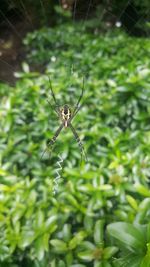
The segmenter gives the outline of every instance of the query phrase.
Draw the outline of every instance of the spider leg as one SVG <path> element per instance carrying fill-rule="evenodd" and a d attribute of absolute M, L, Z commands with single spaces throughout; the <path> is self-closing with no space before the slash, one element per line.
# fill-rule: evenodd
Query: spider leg
<path fill-rule="evenodd" d="M 79 104 L 83 96 L 84 88 L 84 76 L 83 78 L 83 82 L 81 94 L 78 100 L 78 102 L 77 102 L 73 111 L 72 117 L 76 116 L 73 114 L 76 113 L 77 108 L 78 110 Z"/>
<path fill-rule="evenodd" d="M 47 101 L 50 106 L 57 114 L 59 117 L 59 112 L 57 107 L 52 105 L 49 100 L 48 98 Z"/>
<path fill-rule="evenodd" d="M 72 120 L 83 106 L 84 105 L 82 105 L 78 106 L 75 110 L 73 115 L 72 113 L 71 120 Z"/>
<path fill-rule="evenodd" d="M 81 152 L 81 159 L 83 154 L 85 159 L 87 162 L 87 157 L 82 143 L 75 129 L 72 125 L 70 122 L 69 126 L 77 142 Z"/>
<path fill-rule="evenodd" d="M 57 138 L 64 126 L 64 124 L 62 123 L 57 130 L 54 135 L 52 139 L 48 140 L 46 149 L 44 151 L 41 156 L 41 160 L 42 159 L 46 151 L 49 150 L 49 147 L 51 151 L 49 152 L 51 153 L 55 142 Z"/>
<path fill-rule="evenodd" d="M 55 103 L 56 107 L 58 107 L 58 105 L 54 92 L 53 92 L 51 80 L 49 76 L 48 75 L 49 82 L 51 93 L 52 96 Z"/>
<path fill-rule="evenodd" d="M 78 105 L 78 109 L 77 107 L 74 112 L 71 116 L 71 117 L 68 121 L 68 126 L 69 126 L 71 122 L 78 112 L 83 106 L 84 105 L 80 105 L 79 107 Z"/>

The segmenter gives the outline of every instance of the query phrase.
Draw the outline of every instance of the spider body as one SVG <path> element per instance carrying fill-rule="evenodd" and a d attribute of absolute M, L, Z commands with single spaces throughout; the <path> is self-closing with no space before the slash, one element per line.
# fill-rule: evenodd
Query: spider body
<path fill-rule="evenodd" d="M 60 112 L 61 118 L 64 123 L 64 126 L 65 128 L 69 126 L 67 125 L 70 123 L 68 123 L 71 118 L 71 110 L 67 104 L 66 104 L 61 108 Z"/>
<path fill-rule="evenodd" d="M 81 152 L 81 155 L 84 155 L 85 159 L 87 160 L 85 152 L 81 141 L 75 129 L 72 124 L 72 121 L 80 109 L 81 107 L 79 104 L 83 96 L 84 82 L 84 78 L 83 81 L 83 85 L 81 94 L 76 104 L 73 108 L 71 108 L 66 104 L 61 107 L 59 106 L 55 97 L 55 95 L 53 91 L 50 78 L 49 77 L 49 82 L 50 86 L 51 94 L 53 98 L 55 104 L 54 109 L 61 121 L 61 124 L 56 131 L 52 139 L 48 140 L 47 144 L 47 148 L 51 148 L 52 151 L 52 149 L 56 140 L 60 133 L 63 128 L 70 128 L 77 142 Z M 50 102 L 48 100 L 48 103 L 52 106 Z M 46 149 L 43 154 L 42 156 L 43 156 L 45 152 L 48 149 Z"/>

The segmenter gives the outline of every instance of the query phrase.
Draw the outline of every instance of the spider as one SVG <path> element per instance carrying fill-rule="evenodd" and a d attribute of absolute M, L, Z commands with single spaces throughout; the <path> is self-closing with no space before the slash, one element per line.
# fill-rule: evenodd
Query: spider
<path fill-rule="evenodd" d="M 61 123 L 59 127 L 56 131 L 53 137 L 47 141 L 47 147 L 43 153 L 42 156 L 42 158 L 44 154 L 48 148 L 51 148 L 51 152 L 52 150 L 54 145 L 59 135 L 63 128 L 65 128 L 65 129 L 69 127 L 71 130 L 75 138 L 81 152 L 81 159 L 84 154 L 85 161 L 86 160 L 87 162 L 87 158 L 81 141 L 75 129 L 72 124 L 72 121 L 82 106 L 80 105 L 79 105 L 81 100 L 83 96 L 84 86 L 84 77 L 83 80 L 83 84 L 81 94 L 76 104 L 73 109 L 68 106 L 70 105 L 64 104 L 61 108 L 58 104 L 54 93 L 52 87 L 51 79 L 48 77 L 49 78 L 49 82 L 51 93 L 51 95 L 55 104 L 54 106 L 54 110 L 59 118 L 60 118 Z M 49 101 L 50 100 L 47 100 L 51 107 L 53 108 L 53 107 Z"/>

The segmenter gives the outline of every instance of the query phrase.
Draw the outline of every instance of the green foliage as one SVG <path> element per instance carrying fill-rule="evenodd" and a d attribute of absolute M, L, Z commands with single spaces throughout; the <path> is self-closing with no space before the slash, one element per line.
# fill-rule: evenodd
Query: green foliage
<path fill-rule="evenodd" d="M 0 160 L 1 164 L 0 171 L 0 265 L 11 267 L 29 266 L 36 267 L 86 267 L 90 266 L 99 267 L 124 266 L 149 267 L 149 255 L 150 232 L 149 228 L 150 210 L 149 174 L 150 166 L 150 130 L 149 125 L 150 109 L 149 105 L 150 97 L 149 84 L 150 80 L 149 61 L 150 44 L 149 40 L 131 38 L 117 32 L 103 36 L 84 32 L 84 26 L 79 25 L 73 26 L 63 25 L 54 29 L 43 29 L 28 35 L 24 42 L 29 49 L 28 62 L 23 64 L 23 71 L 16 74 L 19 78 L 14 88 L 4 84 L 0 84 Z M 54 148 L 51 160 L 46 156 L 41 160 L 41 155 L 46 145 L 46 140 L 52 137 L 59 124 L 54 112 L 46 101 L 47 96 L 53 105 L 50 93 L 48 75 L 51 77 L 53 87 L 60 106 L 67 102 L 72 107 L 76 102 L 80 94 L 82 85 L 82 77 L 85 76 L 85 89 L 83 101 L 84 105 L 74 120 L 73 124 L 84 142 L 89 162 L 80 164 L 80 151 L 69 129 L 61 133 Z M 53 196 L 53 181 L 56 176 L 55 170 L 58 153 L 64 157 L 64 162 L 61 181 L 57 195 Z M 45 64 L 46 69 L 44 74 L 29 71 L 30 62 Z"/>
<path fill-rule="evenodd" d="M 122 246 L 122 257 L 119 259 L 115 261 L 116 266 L 132 266 L 149 267 L 150 265 L 150 236 L 149 234 L 150 224 L 146 225 L 141 225 L 137 224 L 133 225 L 129 223 L 123 222 L 118 222 L 108 225 L 108 231 L 110 236 L 114 237 L 118 241 L 120 246 Z"/>

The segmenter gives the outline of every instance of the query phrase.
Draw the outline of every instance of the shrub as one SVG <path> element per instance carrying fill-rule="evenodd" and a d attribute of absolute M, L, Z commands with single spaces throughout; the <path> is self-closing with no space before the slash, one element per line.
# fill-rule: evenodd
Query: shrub
<path fill-rule="evenodd" d="M 19 78 L 14 88 L 1 83 L 0 94 L 1 99 L 0 114 L 0 139 L 1 161 L 0 174 L 1 178 L 0 191 L 0 260 L 1 266 L 19 267 L 24 266 L 40 267 L 51 266 L 83 267 L 94 266 L 123 266 L 128 256 L 128 266 L 144 267 L 149 266 L 149 222 L 150 218 L 149 163 L 150 138 L 149 123 L 149 61 L 147 57 L 150 45 L 149 40 L 130 38 L 123 34 L 116 32 L 102 36 L 85 32 L 77 26 L 63 25 L 54 29 L 43 29 L 28 35 L 25 42 L 29 49 L 28 64 L 24 63 L 22 72 L 16 74 Z M 66 102 L 73 106 L 81 93 L 82 77 L 85 76 L 84 106 L 74 120 L 73 123 L 84 142 L 89 162 L 80 164 L 80 152 L 69 129 L 65 131 L 60 135 L 53 151 L 51 160 L 47 157 L 41 158 L 41 154 L 46 145 L 46 140 L 52 137 L 59 124 L 54 112 L 45 99 L 50 93 L 48 75 L 51 76 L 53 89 L 61 106 Z M 56 195 L 52 194 L 57 158 L 60 153 L 64 160 L 61 182 Z M 45 64 L 45 73 L 31 72 L 29 68 L 30 62 Z M 69 70 L 73 63 L 73 70 Z M 49 96 L 51 103 L 53 99 Z"/>

